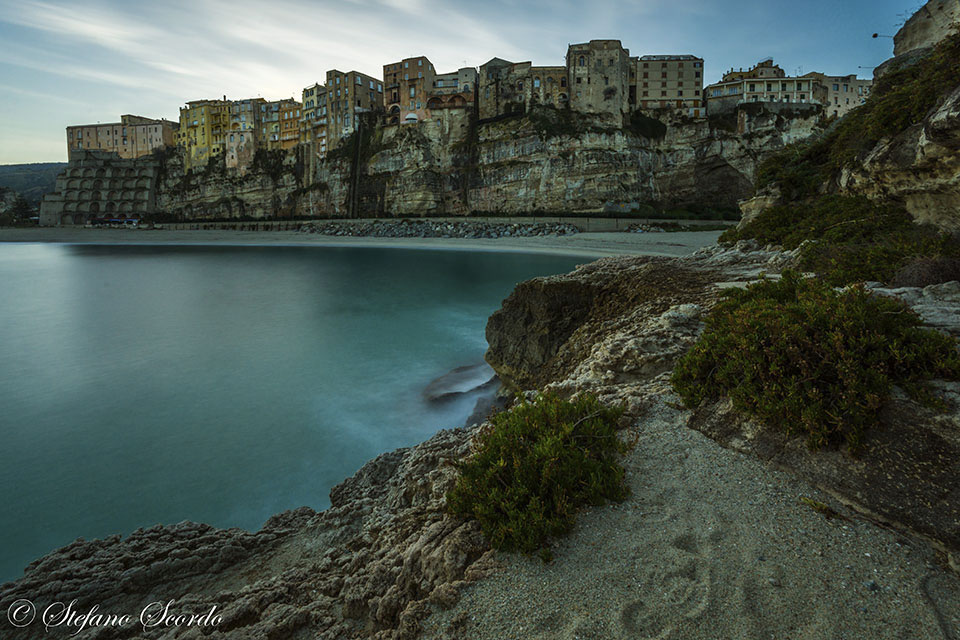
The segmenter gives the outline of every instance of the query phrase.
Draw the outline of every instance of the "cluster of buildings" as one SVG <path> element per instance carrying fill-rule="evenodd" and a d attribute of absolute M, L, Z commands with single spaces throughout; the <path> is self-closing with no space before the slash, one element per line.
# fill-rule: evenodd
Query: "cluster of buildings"
<path fill-rule="evenodd" d="M 354 71 L 329 70 L 323 82 L 304 87 L 300 99 L 269 101 L 262 98 L 198 100 L 181 107 L 179 122 L 124 115 L 119 123 L 67 127 L 69 158 L 84 150 L 115 151 L 122 158 L 135 158 L 172 145 L 184 148 L 185 169 L 205 166 L 211 158 L 223 157 L 226 167 L 248 168 L 258 150 L 287 150 L 303 144 L 309 160 L 322 160 L 341 140 L 361 127 L 366 113 L 377 113 L 383 126 L 400 126 L 439 118 L 450 110 L 473 110 L 481 122 L 522 112 L 541 104 L 602 116 L 618 127 L 632 111 L 676 111 L 694 119 L 705 117 L 708 109 L 724 110 L 745 102 L 820 103 L 829 115 L 841 116 L 865 101 L 872 83 L 852 75 L 837 77 L 816 73 L 791 78 L 769 58 L 749 69 L 726 72 L 720 82 L 703 87 L 704 59 L 691 55 L 632 55 L 618 40 L 595 40 L 568 46 L 564 65 L 542 66 L 494 58 L 478 68 L 468 67 L 440 74 L 426 56 L 408 58 L 384 65 L 381 78 Z"/>

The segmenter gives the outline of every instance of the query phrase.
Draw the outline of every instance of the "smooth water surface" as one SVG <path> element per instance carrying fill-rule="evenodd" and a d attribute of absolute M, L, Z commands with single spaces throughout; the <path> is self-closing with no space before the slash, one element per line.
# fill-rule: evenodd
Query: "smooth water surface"
<path fill-rule="evenodd" d="M 93 538 L 186 519 L 255 530 L 272 514 L 304 505 L 325 509 L 330 489 L 379 453 L 422 441 L 441 428 L 461 426 L 476 399 L 468 395 L 445 403 L 428 403 L 421 393 L 430 381 L 457 367 L 483 361 L 485 321 L 521 279 L 567 271 L 584 258 L 532 254 L 356 248 L 36 245 L 0 244 L 0 481 L 6 497 L 0 516 L 0 581 L 15 578 L 30 561 L 78 537 Z"/>

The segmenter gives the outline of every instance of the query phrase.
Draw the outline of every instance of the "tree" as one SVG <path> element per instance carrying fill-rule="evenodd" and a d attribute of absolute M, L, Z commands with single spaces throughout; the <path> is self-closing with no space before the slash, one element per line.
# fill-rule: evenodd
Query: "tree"
<path fill-rule="evenodd" d="M 33 208 L 22 195 L 18 195 L 9 212 L 15 219 L 28 219 L 35 213 Z"/>

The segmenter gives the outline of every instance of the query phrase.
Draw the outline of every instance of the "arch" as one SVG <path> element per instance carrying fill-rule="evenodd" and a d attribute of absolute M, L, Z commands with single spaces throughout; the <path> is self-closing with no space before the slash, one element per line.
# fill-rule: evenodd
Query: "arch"
<path fill-rule="evenodd" d="M 74 224 L 73 216 L 69 214 L 63 214 L 60 219 L 61 225 L 70 225 Z"/>
<path fill-rule="evenodd" d="M 91 198 L 91 193 L 88 191 L 80 191 L 79 194 L 79 199 L 82 200 L 90 200 Z"/>
<path fill-rule="evenodd" d="M 106 173 L 104 169 L 100 168 L 95 171 L 94 176 L 94 177 L 101 178 L 106 177 Z"/>
<path fill-rule="evenodd" d="M 81 187 L 83 189 L 91 189 L 94 181 L 86 179 L 88 180 L 82 180 Z"/>
<path fill-rule="evenodd" d="M 399 105 L 394 104 L 390 109 L 389 113 L 392 114 L 398 114 L 400 113 L 400 109 Z"/>
<path fill-rule="evenodd" d="M 104 211 L 107 213 L 112 213 L 116 211 L 116 204 L 113 202 L 107 202 L 105 206 Z"/>
<path fill-rule="evenodd" d="M 131 189 L 136 188 L 136 180 L 128 179 L 124 181 L 123 187 L 126 189 Z"/>
<path fill-rule="evenodd" d="M 466 106 L 466 100 L 461 95 L 457 94 L 453 96 L 448 102 L 448 106 L 461 107 Z"/>
<path fill-rule="evenodd" d="M 134 192 L 129 190 L 128 191 L 124 191 L 123 194 L 122 199 L 125 200 L 133 200 L 134 198 Z"/>
<path fill-rule="evenodd" d="M 74 224 L 81 225 L 85 223 L 86 219 L 86 217 L 82 214 L 76 214 L 74 217 Z"/>
<path fill-rule="evenodd" d="M 92 168 L 86 168 L 88 169 L 84 169 L 84 174 L 83 172 L 84 177 L 95 177 L 96 171 Z"/>
<path fill-rule="evenodd" d="M 67 183 L 67 189 L 78 189 L 80 186 L 80 181 L 77 179 L 70 179 Z"/>
<path fill-rule="evenodd" d="M 77 207 L 76 203 L 72 202 L 68 202 L 64 204 L 64 212 L 75 212 Z"/>
<path fill-rule="evenodd" d="M 100 211 L 100 203 L 98 202 L 93 202 L 90 204 L 89 211 L 92 213 L 99 213 Z"/>
<path fill-rule="evenodd" d="M 559 99 L 561 102 L 565 102 L 569 99 L 567 94 L 565 93 L 560 93 L 559 95 Z"/>
<path fill-rule="evenodd" d="M 434 96 L 429 99 L 427 103 L 427 108 L 432 110 L 435 109 L 439 109 L 443 108 L 444 104 L 443 99 L 437 96 Z"/>
<path fill-rule="evenodd" d="M 394 116 L 390 118 L 389 123 L 390 124 L 399 124 L 399 117 L 395 116 Z"/>
<path fill-rule="evenodd" d="M 103 188 L 103 181 L 99 179 L 98 179 L 93 182 L 92 188 L 95 189 L 99 190 L 99 189 Z"/>
<path fill-rule="evenodd" d="M 136 185 L 139 188 L 148 188 L 149 186 L 149 180 L 146 178 L 141 178 L 137 180 Z"/>
<path fill-rule="evenodd" d="M 128 218 L 127 214 L 123 213 L 122 213 L 117 216 L 120 220 L 124 220 Z"/>
<path fill-rule="evenodd" d="M 65 195 L 66 199 L 68 200 L 72 200 L 74 201 L 79 199 L 79 192 L 77 191 L 68 191 Z"/>
<path fill-rule="evenodd" d="M 462 89 L 463 92 L 467 92 L 470 91 L 470 87 L 469 83 L 464 83 Z"/>
<path fill-rule="evenodd" d="M 520 80 L 517 84 L 517 90 L 519 91 L 523 91 L 523 82 L 521 81 Z"/>
<path fill-rule="evenodd" d="M 78 205 L 76 210 L 82 212 L 88 212 L 90 209 L 90 204 L 87 202 L 83 202 Z"/>
<path fill-rule="evenodd" d="M 118 197 L 118 192 L 114 190 L 112 190 L 107 193 L 107 196 L 106 196 L 108 200 L 116 200 Z"/>

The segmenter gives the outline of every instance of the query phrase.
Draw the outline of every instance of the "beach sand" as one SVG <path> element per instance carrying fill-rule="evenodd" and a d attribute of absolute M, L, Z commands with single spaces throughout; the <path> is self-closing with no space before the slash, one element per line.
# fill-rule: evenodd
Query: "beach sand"
<path fill-rule="evenodd" d="M 0 229 L 0 242 L 43 243 L 140 244 L 195 244 L 289 246 L 340 246 L 532 252 L 546 252 L 588 257 L 627 255 L 652 255 L 675 256 L 688 254 L 702 247 L 715 244 L 721 232 L 624 233 L 620 232 L 583 233 L 566 236 L 521 237 L 491 239 L 339 237 L 286 231 L 180 230 L 96 229 L 61 227 L 24 229 L 12 228 Z"/>
<path fill-rule="evenodd" d="M 945 568 L 926 544 L 860 519 L 818 490 L 755 459 L 730 451 L 685 426 L 685 414 L 660 401 L 634 427 L 637 444 L 623 460 L 632 494 L 625 502 L 582 511 L 573 533 L 553 545 L 554 561 L 547 565 L 539 557 L 498 552 L 496 572 L 463 590 L 460 602 L 448 611 L 437 610 L 424 621 L 423 638 L 452 638 L 476 640 L 643 639 L 858 639 L 863 638 L 960 639 L 960 577 Z M 828 519 L 799 501 L 801 495 L 826 503 L 852 519 Z"/>

